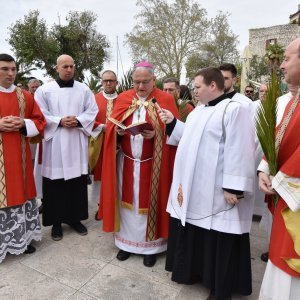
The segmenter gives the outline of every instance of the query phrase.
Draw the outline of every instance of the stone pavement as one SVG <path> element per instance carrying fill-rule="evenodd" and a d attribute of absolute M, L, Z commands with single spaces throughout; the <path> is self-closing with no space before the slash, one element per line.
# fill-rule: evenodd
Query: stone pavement
<path fill-rule="evenodd" d="M 206 299 L 210 291 L 198 284 L 188 286 L 176 284 L 170 280 L 170 273 L 164 270 L 165 258 L 164 254 L 159 256 L 156 265 L 152 268 L 144 267 L 142 256 L 132 255 L 127 261 L 121 262 L 116 259 L 117 250 L 114 243 L 112 234 L 101 232 L 101 222 L 93 220 L 97 205 L 97 200 L 89 186 L 89 206 L 90 218 L 83 222 L 88 228 L 89 232 L 87 236 L 79 236 L 68 225 L 63 225 L 64 235 L 62 241 L 56 242 L 51 239 L 51 227 L 43 227 L 43 238 L 41 242 L 33 242 L 37 249 L 36 253 L 29 255 L 8 255 L 0 265 L 1 276 L 0 287 L 0 300 L 7 300 L 50 300 L 85 300 L 100 299 L 111 300 L 129 299 L 133 300 L 148 299 L 176 299 L 180 300 L 197 299 Z M 247 300 L 258 299 L 258 294 L 266 264 L 260 260 L 260 256 L 267 248 L 267 244 L 265 234 L 259 230 L 257 221 L 254 220 L 251 235 L 252 266 L 253 282 L 253 294 L 248 297 L 234 296 L 233 299 L 243 299 Z"/>

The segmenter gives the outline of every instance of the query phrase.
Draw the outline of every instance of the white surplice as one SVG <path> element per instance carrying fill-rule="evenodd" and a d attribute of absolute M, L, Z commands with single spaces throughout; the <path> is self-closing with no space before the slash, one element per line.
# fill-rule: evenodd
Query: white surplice
<path fill-rule="evenodd" d="M 90 89 L 85 84 L 75 81 L 73 87 L 68 87 L 60 88 L 56 80 L 39 87 L 35 94 L 35 99 L 40 107 L 46 119 L 47 123 L 44 134 L 42 162 L 42 176 L 52 180 L 64 178 L 66 180 L 79 177 L 83 174 L 87 174 L 88 170 L 88 137 L 92 132 L 94 121 L 98 111 L 94 96 Z M 83 127 L 69 128 L 59 127 L 60 119 L 67 116 L 75 116 Z"/>
<path fill-rule="evenodd" d="M 175 218 L 180 219 L 183 226 L 186 222 L 207 229 L 211 229 L 221 232 L 240 234 L 249 232 L 251 227 L 254 198 L 255 154 L 255 134 L 253 118 L 246 105 L 242 105 L 238 102 L 226 99 L 214 106 L 199 106 L 189 115 L 185 125 L 178 120 L 171 136 L 168 140 L 168 144 L 175 145 L 179 143 L 175 161 L 173 181 L 167 207 L 167 211 Z M 244 198 L 240 200 L 238 204 L 233 207 L 225 201 L 223 188 L 244 191 Z M 183 201 L 181 206 L 178 200 L 178 192 L 182 190 Z M 224 115 L 226 105 L 226 111 Z"/>
<path fill-rule="evenodd" d="M 119 204 L 120 214 L 120 231 L 115 234 L 115 245 L 120 249 L 132 253 L 147 255 L 160 253 L 166 251 L 167 245 L 167 241 L 163 238 L 153 241 L 146 241 L 147 215 L 138 213 L 139 204 L 140 172 L 140 165 L 144 162 L 140 161 L 142 154 L 144 137 L 140 134 L 135 136 L 131 136 L 131 144 L 132 158 L 134 159 L 133 182 L 133 206 L 132 210 L 122 207 L 120 202 Z M 124 153 L 120 151 L 117 158 L 117 165 L 118 187 L 119 199 L 122 199 L 122 184 Z M 140 111 L 136 110 L 133 114 L 133 118 L 132 123 L 146 120 L 146 109 L 142 105 Z M 143 102 L 147 99 L 144 98 L 138 98 Z"/>

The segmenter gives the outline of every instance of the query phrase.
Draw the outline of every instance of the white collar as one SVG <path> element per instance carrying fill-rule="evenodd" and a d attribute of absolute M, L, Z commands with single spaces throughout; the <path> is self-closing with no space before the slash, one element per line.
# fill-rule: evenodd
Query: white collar
<path fill-rule="evenodd" d="M 113 100 L 117 98 L 118 94 L 116 92 L 112 94 L 108 94 L 103 91 L 102 93 L 105 99 L 106 98 L 108 100 Z"/>
<path fill-rule="evenodd" d="M 16 86 L 13 84 L 8 88 L 6 88 L 2 86 L 0 86 L 0 91 L 6 93 L 11 93 L 15 90 Z"/>

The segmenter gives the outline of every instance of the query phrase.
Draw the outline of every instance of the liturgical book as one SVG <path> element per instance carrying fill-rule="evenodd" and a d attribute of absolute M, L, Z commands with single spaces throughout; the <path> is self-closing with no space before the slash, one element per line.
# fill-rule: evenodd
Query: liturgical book
<path fill-rule="evenodd" d="M 153 130 L 153 126 L 149 123 L 147 121 L 143 121 L 131 124 L 132 125 L 126 126 L 124 124 L 113 118 L 109 117 L 108 120 L 113 123 L 120 128 L 124 130 L 134 136 L 138 134 L 139 134 L 145 130 Z"/>

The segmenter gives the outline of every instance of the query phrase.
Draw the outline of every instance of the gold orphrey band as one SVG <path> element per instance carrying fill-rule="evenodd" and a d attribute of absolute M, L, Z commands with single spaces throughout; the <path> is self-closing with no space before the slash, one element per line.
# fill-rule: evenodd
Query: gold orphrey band
<path fill-rule="evenodd" d="M 2 133 L 0 131 L 0 208 L 6 208 L 7 206 L 6 184 L 5 171 L 4 166 L 3 145 L 2 137 Z M 26 193 L 26 139 L 25 137 L 21 135 L 21 148 L 22 162 L 22 166 L 24 185 L 24 193 Z M 21 88 L 17 87 L 16 92 L 18 100 L 19 112 L 19 116 L 23 119 L 25 115 L 26 105 L 25 99 L 23 94 Z M 25 196 L 24 194 L 25 198 L 26 200 L 26 194 Z"/>

